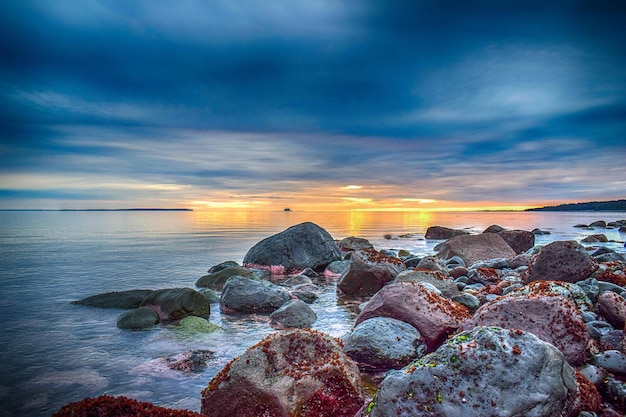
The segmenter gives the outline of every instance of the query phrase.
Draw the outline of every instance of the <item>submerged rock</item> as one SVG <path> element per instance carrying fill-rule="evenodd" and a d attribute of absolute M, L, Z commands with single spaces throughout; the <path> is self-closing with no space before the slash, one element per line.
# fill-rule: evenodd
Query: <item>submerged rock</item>
<path fill-rule="evenodd" d="M 197 281 L 195 285 L 198 287 L 203 287 L 212 289 L 220 292 L 227 280 L 233 276 L 241 276 L 253 279 L 265 279 L 270 277 L 266 270 L 264 271 L 267 275 L 262 274 L 260 270 L 254 270 L 239 266 L 232 267 L 226 267 L 215 272 L 201 277 Z"/>
<path fill-rule="evenodd" d="M 134 290 L 110 292 L 94 295 L 83 299 L 71 302 L 73 304 L 103 308 L 128 309 L 137 308 L 145 298 L 153 292 L 153 290 L 139 289 Z"/>
<path fill-rule="evenodd" d="M 468 235 L 469 233 L 468 231 L 459 229 L 453 229 L 441 226 L 432 226 L 427 229 L 425 234 L 425 238 L 427 239 L 442 240 L 449 239 L 455 236 L 464 235 Z"/>
<path fill-rule="evenodd" d="M 438 251 L 437 256 L 443 259 L 448 259 L 457 256 L 464 260 L 466 265 L 471 265 L 478 261 L 499 258 L 506 258 L 510 259 L 516 256 L 515 252 L 498 234 L 490 233 L 485 233 L 477 235 L 456 236 L 443 243 L 440 250 Z"/>
<path fill-rule="evenodd" d="M 125 312 L 119 316 L 116 323 L 117 327 L 123 329 L 138 330 L 152 327 L 160 322 L 159 315 L 150 307 L 139 307 Z"/>
<path fill-rule="evenodd" d="M 304 301 L 299 299 L 287 301 L 281 307 L 270 314 L 270 326 L 281 329 L 290 328 L 310 328 L 317 319 L 317 315 L 315 313 Z"/>
<path fill-rule="evenodd" d="M 177 410 L 156 406 L 148 402 L 142 402 L 122 396 L 114 397 L 105 395 L 94 398 L 86 398 L 80 401 L 68 404 L 61 408 L 53 417 L 111 417 L 115 416 L 134 417 L 203 417 L 202 415 L 191 411 L 183 410 Z"/>
<path fill-rule="evenodd" d="M 191 288 L 175 288 L 154 291 L 149 296 L 144 299 L 140 305 L 142 307 L 147 306 L 153 308 L 158 315 L 161 321 L 174 321 L 179 320 L 187 316 L 192 315 L 207 318 L 210 316 L 210 304 L 206 297 Z"/>
<path fill-rule="evenodd" d="M 340 341 L 319 332 L 300 330 L 273 333 L 232 361 L 213 378 L 202 393 L 202 414 L 211 417 L 252 417 L 265 416 L 288 417 L 353 417 L 362 405 L 363 401 L 361 394 L 360 376 L 357 365 L 344 353 Z"/>

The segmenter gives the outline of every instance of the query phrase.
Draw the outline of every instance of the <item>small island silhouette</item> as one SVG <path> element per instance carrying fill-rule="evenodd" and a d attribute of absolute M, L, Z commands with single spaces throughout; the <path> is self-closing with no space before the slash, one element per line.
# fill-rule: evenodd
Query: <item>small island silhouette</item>
<path fill-rule="evenodd" d="M 626 212 L 626 199 L 619 199 L 621 200 L 602 201 L 598 201 L 575 203 L 565 204 L 528 209 L 525 211 L 622 211 Z"/>

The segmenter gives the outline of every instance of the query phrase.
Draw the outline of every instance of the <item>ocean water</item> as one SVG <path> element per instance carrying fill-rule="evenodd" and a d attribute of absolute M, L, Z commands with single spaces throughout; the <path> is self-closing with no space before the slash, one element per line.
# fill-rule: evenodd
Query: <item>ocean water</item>
<path fill-rule="evenodd" d="M 212 305 L 211 321 L 224 329 L 210 334 L 185 334 L 172 327 L 160 326 L 144 331 L 123 331 L 114 326 L 121 311 L 71 305 L 71 301 L 104 292 L 144 288 L 194 287 L 195 281 L 211 266 L 227 260 L 241 262 L 248 249 L 261 239 L 304 221 L 312 221 L 328 230 L 336 240 L 352 235 L 368 238 L 377 249 L 407 249 L 417 255 L 431 254 L 437 242 L 424 240 L 425 230 L 433 224 L 479 232 L 493 223 L 507 228 L 530 230 L 540 228 L 552 234 L 537 237 L 537 244 L 545 244 L 554 240 L 579 239 L 594 232 L 575 228 L 575 224 L 626 219 L 626 213 L 576 212 L 567 213 L 523 212 L 440 213 L 434 212 L 336 212 L 332 213 L 278 212 L 219 213 L 201 212 L 0 212 L 0 416 L 49 416 L 66 403 L 104 394 L 123 395 L 164 406 L 200 411 L 200 391 L 227 362 L 273 331 L 264 315 L 222 316 L 217 305 Z M 313 328 L 340 337 L 352 327 L 355 317 L 352 309 L 337 302 L 334 282 L 321 289 L 320 298 L 311 305 L 319 317 Z M 214 357 L 203 372 L 191 375 L 168 370 L 160 359 L 194 349 L 214 351 Z M 624 253 L 626 235 L 615 230 L 595 230 L 614 241 L 605 245 Z"/>

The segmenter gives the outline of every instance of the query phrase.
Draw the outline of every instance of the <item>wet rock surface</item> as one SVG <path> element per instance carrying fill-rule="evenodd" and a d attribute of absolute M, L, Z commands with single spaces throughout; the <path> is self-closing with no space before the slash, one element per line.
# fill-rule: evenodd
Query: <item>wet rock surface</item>
<path fill-rule="evenodd" d="M 371 296 L 379 290 L 386 284 L 394 279 L 401 271 L 405 270 L 405 266 L 403 262 L 397 258 L 385 255 L 373 249 L 353 251 L 348 268 L 341 276 L 337 284 L 337 288 L 339 292 L 345 295 L 355 297 Z"/>
<path fill-rule="evenodd" d="M 438 251 L 437 256 L 443 259 L 448 259 L 457 256 L 463 260 L 466 265 L 470 265 L 478 261 L 499 258 L 512 258 L 516 256 L 516 252 L 497 234 L 489 233 L 485 233 L 477 235 L 466 235 L 454 237 L 443 243 L 442 248 Z"/>
<path fill-rule="evenodd" d="M 278 309 L 291 298 L 289 291 L 283 287 L 279 286 L 267 281 L 259 281 L 239 276 L 234 276 L 229 279 L 224 286 L 220 300 L 220 310 L 225 313 L 270 313 Z"/>

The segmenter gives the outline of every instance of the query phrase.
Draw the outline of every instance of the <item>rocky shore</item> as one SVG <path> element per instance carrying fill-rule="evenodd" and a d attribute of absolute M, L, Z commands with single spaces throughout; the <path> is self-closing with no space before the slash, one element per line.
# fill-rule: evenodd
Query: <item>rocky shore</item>
<path fill-rule="evenodd" d="M 441 240 L 431 256 L 417 257 L 405 250 L 378 251 L 367 240 L 353 236 L 335 242 L 328 232 L 313 223 L 302 223 L 253 245 L 240 264 L 230 261 L 214 266 L 190 288 L 115 292 L 96 295 L 74 302 L 88 307 L 125 309 L 116 326 L 130 331 L 162 325 L 181 327 L 200 332 L 212 332 L 218 327 L 210 323 L 211 303 L 218 303 L 222 314 L 244 317 L 248 314 L 268 314 L 274 332 L 225 366 L 201 391 L 201 414 L 178 410 L 170 410 L 122 397 L 99 397 L 65 405 L 55 416 L 182 416 L 193 415 L 218 416 L 531 416 L 600 417 L 623 416 L 626 410 L 626 258 L 603 245 L 603 227 L 626 228 L 626 220 L 609 224 L 599 221 L 589 225 L 577 225 L 597 231 L 584 241 L 558 241 L 536 247 L 534 237 L 544 231 L 509 230 L 494 224 L 479 235 L 435 225 L 427 230 L 424 238 Z M 321 285 L 335 285 L 339 302 L 356 306 L 356 324 L 341 340 L 310 328 L 316 319 L 315 302 Z M 198 372 L 211 357 L 210 351 L 190 352 L 162 360 L 165 365 L 180 372 Z"/>

